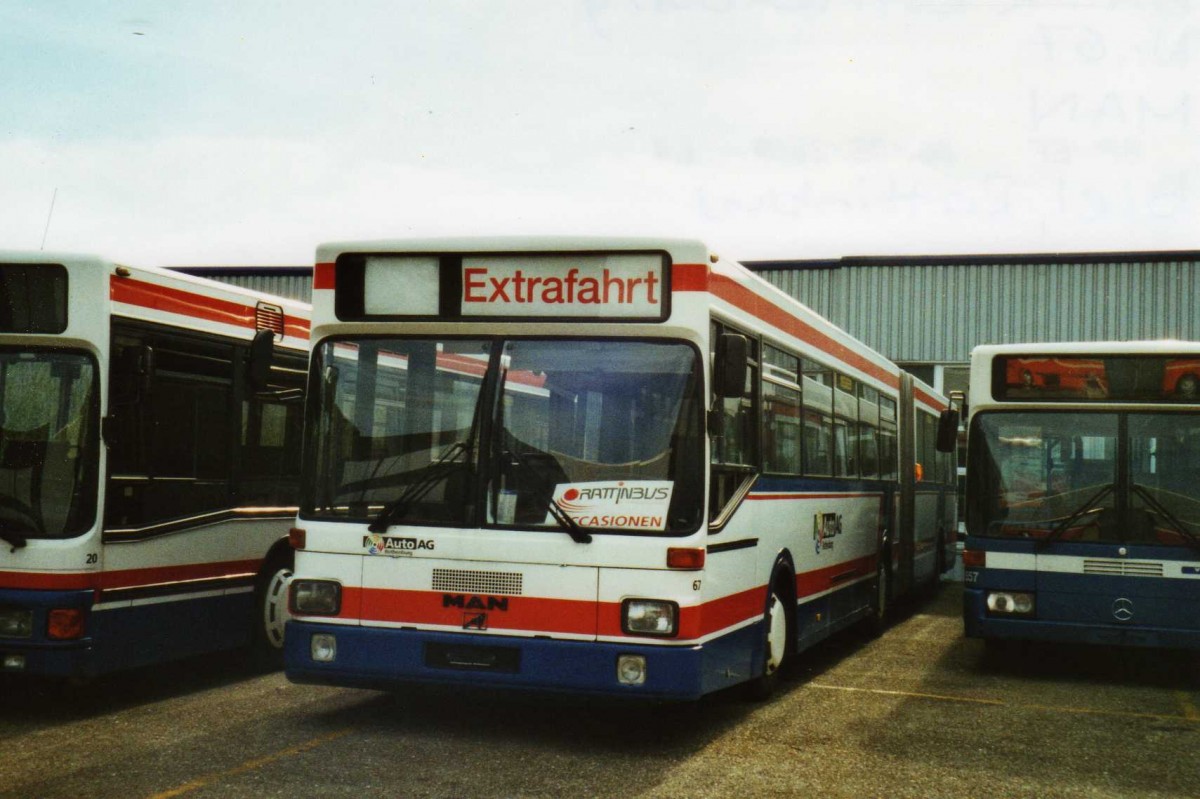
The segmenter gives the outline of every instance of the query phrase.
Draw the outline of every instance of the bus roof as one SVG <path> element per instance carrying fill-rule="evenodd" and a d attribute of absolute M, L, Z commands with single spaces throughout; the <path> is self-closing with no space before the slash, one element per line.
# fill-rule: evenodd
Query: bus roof
<path fill-rule="evenodd" d="M 676 259 L 699 263 L 708 261 L 711 249 L 699 240 L 682 238 L 628 237 L 588 236 L 584 237 L 562 236 L 471 236 L 463 237 L 392 239 L 323 243 L 317 249 L 317 263 L 329 263 L 342 253 L 400 252 L 411 253 L 457 252 L 527 252 L 641 250 L 666 250 Z"/>
<path fill-rule="evenodd" d="M 91 254 L 61 252 L 0 250 L 0 264 L 19 266 L 62 266 L 71 276 L 66 283 L 70 306 L 77 309 L 88 308 L 86 313 L 70 313 L 65 327 L 55 335 L 89 338 L 95 334 L 82 332 L 86 326 L 101 323 L 107 328 L 109 314 L 209 331 L 224 329 L 228 331 L 261 329 L 259 310 L 272 327 L 280 324 L 281 344 L 306 349 L 312 314 L 310 304 L 229 284 L 192 276 L 161 267 L 125 265 Z"/>
<path fill-rule="evenodd" d="M 1033 355 L 1048 355 L 1052 354 L 1073 355 L 1107 354 L 1118 355 L 1155 354 L 1172 354 L 1200 352 L 1200 342 L 1163 339 L 1159 340 L 1125 341 L 1074 342 L 985 345 L 976 346 L 972 351 L 972 359 L 989 358 L 998 355 L 1022 354 Z"/>
<path fill-rule="evenodd" d="M 895 388 L 901 369 L 879 353 L 733 259 L 720 257 L 715 250 L 699 239 L 677 238 L 588 236 L 471 236 L 331 242 L 317 247 L 314 289 L 333 289 L 332 279 L 322 278 L 322 269 L 329 269 L 342 254 L 401 254 L 432 255 L 440 253 L 588 253 L 664 251 L 677 266 L 701 267 L 710 278 L 703 278 L 703 290 L 712 294 L 716 301 L 732 304 L 742 313 L 755 317 L 765 331 L 776 329 L 817 344 L 826 357 L 834 359 L 839 368 L 850 368 L 859 376 L 867 376 Z M 919 401 L 933 409 L 945 406 L 946 398 L 921 381 L 916 380 Z M 318 305 L 317 316 L 333 311 L 323 305 L 322 292 L 314 291 L 314 302 Z"/>

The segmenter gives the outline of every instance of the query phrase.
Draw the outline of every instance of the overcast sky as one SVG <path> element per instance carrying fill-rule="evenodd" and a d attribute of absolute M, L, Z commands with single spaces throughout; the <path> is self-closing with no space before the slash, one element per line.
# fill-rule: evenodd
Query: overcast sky
<path fill-rule="evenodd" d="M 937 0 L 898 2 L 701 0 L 434 2 L 59 2 L 2 0 L 0 15 L 0 247 L 91 252 L 137 264 L 309 264 L 321 240 L 442 235 L 571 233 L 700 237 L 738 260 L 892 254 L 1200 249 L 1200 2 Z"/>

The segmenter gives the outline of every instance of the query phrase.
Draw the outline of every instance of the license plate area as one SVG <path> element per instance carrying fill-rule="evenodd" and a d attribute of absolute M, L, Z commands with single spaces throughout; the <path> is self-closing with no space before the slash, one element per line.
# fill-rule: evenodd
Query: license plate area
<path fill-rule="evenodd" d="M 513 647 L 486 646 L 434 643 L 426 643 L 425 648 L 425 666 L 433 668 L 511 673 L 518 673 L 520 666 L 520 650 Z"/>

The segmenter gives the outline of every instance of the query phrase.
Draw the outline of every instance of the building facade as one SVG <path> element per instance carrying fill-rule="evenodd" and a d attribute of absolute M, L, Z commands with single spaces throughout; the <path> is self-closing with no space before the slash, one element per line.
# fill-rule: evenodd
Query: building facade
<path fill-rule="evenodd" d="M 1200 340 L 1200 251 L 1156 252 L 947 256 L 851 257 L 832 260 L 755 261 L 744 264 L 770 282 L 943 391 L 965 390 L 970 349 L 979 344 L 1160 339 Z"/>
<path fill-rule="evenodd" d="M 965 390 L 970 349 L 979 344 L 1156 339 L 1200 340 L 1200 251 L 1154 252 L 946 256 L 848 257 L 831 260 L 784 260 L 743 262 L 749 269 L 941 390 Z M 304 301 L 311 300 L 311 266 L 291 267 L 185 267 L 179 271 Z"/>

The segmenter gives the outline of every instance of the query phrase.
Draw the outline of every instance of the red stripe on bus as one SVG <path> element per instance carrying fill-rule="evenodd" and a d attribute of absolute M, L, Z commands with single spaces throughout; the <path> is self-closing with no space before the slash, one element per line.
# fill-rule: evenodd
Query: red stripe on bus
<path fill-rule="evenodd" d="M 837 341 L 783 308 L 728 277 L 710 272 L 704 264 L 675 264 L 672 270 L 672 290 L 680 292 L 707 292 L 796 337 L 875 378 L 892 388 L 899 388 L 899 378 L 877 364 L 861 356 L 848 346 Z"/>
<path fill-rule="evenodd" d="M 478 623 L 477 618 L 481 613 L 487 614 L 486 629 L 594 635 L 597 627 L 597 602 L 591 601 L 515 596 L 493 596 L 444 592 L 348 587 L 343 589 L 343 605 L 342 618 L 359 618 L 366 621 L 439 625 L 470 629 L 469 623 Z M 447 597 L 453 602 L 461 600 L 463 605 L 448 604 Z M 478 606 L 468 607 L 467 602 L 477 602 Z M 489 600 L 493 601 L 493 607 L 486 607 Z M 502 609 L 494 603 L 504 603 Z"/>
<path fill-rule="evenodd" d="M 34 572 L 0 572 L 0 586 L 7 589 L 58 590 L 109 590 L 159 585 L 256 573 L 262 563 L 261 559 L 251 560 L 182 565 L 113 571 L 62 573 Z"/>
<path fill-rule="evenodd" d="M 480 614 L 486 614 L 486 629 L 612 637 L 621 636 L 621 603 L 518 596 L 481 596 L 465 594 L 371 588 L 363 589 L 346 587 L 343 591 L 343 605 L 341 618 L 397 624 L 436 625 L 476 630 Z M 671 640 L 692 640 L 761 615 L 763 611 L 763 589 L 756 588 L 694 607 L 681 607 L 678 634 Z"/>
<path fill-rule="evenodd" d="M 316 263 L 313 275 L 313 290 L 331 290 L 335 288 L 335 265 L 332 263 Z"/>
<path fill-rule="evenodd" d="M 256 308 L 252 306 L 187 291 L 114 275 L 110 279 L 110 296 L 113 301 L 203 320 L 256 330 Z M 285 311 L 285 335 L 307 339 L 310 329 L 310 321 Z"/>
<path fill-rule="evenodd" d="M 733 626 L 762 615 L 765 609 L 765 587 L 757 586 L 750 589 L 705 603 L 698 607 L 681 609 L 680 630 L 680 638 L 687 639 L 699 638 Z"/>
<path fill-rule="evenodd" d="M 262 563 L 262 559 L 167 566 L 136 569 L 106 571 L 99 573 L 98 587 L 102 590 L 109 590 L 131 588 L 216 578 L 256 573 Z"/>
<path fill-rule="evenodd" d="M 693 264 L 677 263 L 671 267 L 672 292 L 708 292 L 708 267 L 704 264 Z"/>
<path fill-rule="evenodd" d="M 0 571 L 0 587 L 8 589 L 57 590 L 73 590 L 94 589 L 99 573 L 51 573 L 17 572 Z"/>
<path fill-rule="evenodd" d="M 473 630 L 484 624 L 484 629 L 541 633 L 615 637 L 624 635 L 621 624 L 621 603 L 520 596 L 496 596 L 394 589 L 345 587 L 340 618 L 394 624 L 433 625 Z M 679 631 L 672 641 L 696 640 L 760 617 L 764 614 L 765 586 L 759 586 L 698 605 L 680 607 Z M 874 573 L 876 558 L 872 555 L 796 575 L 797 600 L 844 586 L 846 580 Z"/>
<path fill-rule="evenodd" d="M 930 407 L 939 410 L 944 409 L 946 405 L 918 387 L 914 386 L 914 396 L 917 401 L 921 402 Z"/>
<path fill-rule="evenodd" d="M 796 575 L 796 591 L 798 600 L 802 601 L 807 597 L 841 587 L 849 580 L 869 575 L 873 575 L 877 561 L 877 555 L 873 554 L 848 561 L 843 561 L 823 568 L 800 573 Z"/>

